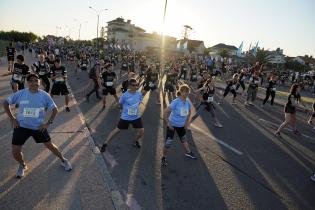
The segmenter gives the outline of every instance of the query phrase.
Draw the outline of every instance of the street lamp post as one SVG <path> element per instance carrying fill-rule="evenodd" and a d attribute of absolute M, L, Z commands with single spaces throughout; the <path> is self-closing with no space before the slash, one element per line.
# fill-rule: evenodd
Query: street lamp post
<path fill-rule="evenodd" d="M 88 23 L 88 21 L 80 21 L 76 19 L 73 20 L 79 23 L 79 27 L 78 40 L 80 40 L 81 24 L 82 25 L 84 23 Z"/>
<path fill-rule="evenodd" d="M 99 29 L 99 17 L 101 13 L 108 10 L 108 9 L 97 10 L 95 9 L 91 6 L 89 6 L 89 8 L 96 12 L 97 16 L 97 50 L 99 47 L 99 41 L 98 37 Z"/>

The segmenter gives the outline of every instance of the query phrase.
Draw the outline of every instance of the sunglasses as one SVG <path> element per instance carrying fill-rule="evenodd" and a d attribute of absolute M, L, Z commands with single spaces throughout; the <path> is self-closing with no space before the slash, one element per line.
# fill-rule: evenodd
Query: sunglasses
<path fill-rule="evenodd" d="M 131 86 L 135 86 L 133 87 L 139 86 L 139 84 L 131 84 Z"/>

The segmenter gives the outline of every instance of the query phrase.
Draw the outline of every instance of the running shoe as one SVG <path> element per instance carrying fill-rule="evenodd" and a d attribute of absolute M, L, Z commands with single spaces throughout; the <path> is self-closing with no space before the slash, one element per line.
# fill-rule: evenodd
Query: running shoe
<path fill-rule="evenodd" d="M 61 163 L 62 166 L 64 167 L 65 171 L 69 171 L 73 169 L 72 168 L 70 161 L 69 163 L 69 160 L 68 160 L 64 158 L 64 159 Z"/>
<path fill-rule="evenodd" d="M 167 162 L 166 157 L 162 157 L 161 162 L 162 167 L 163 166 L 167 166 Z"/>
<path fill-rule="evenodd" d="M 315 181 L 315 172 L 310 178 L 314 183 Z"/>
<path fill-rule="evenodd" d="M 138 147 L 136 148 L 141 148 L 141 145 L 139 141 L 135 141 L 133 144 L 133 146 Z"/>
<path fill-rule="evenodd" d="M 310 125 L 312 125 L 312 120 L 309 120 L 308 123 Z"/>
<path fill-rule="evenodd" d="M 192 159 L 196 159 L 197 157 L 193 154 L 192 150 L 190 153 L 185 153 L 185 156 L 191 158 Z"/>
<path fill-rule="evenodd" d="M 100 151 L 102 153 L 104 153 L 106 150 L 107 144 L 106 143 L 102 145 Z"/>
<path fill-rule="evenodd" d="M 294 130 L 293 133 L 296 135 L 301 135 L 301 134 L 298 130 Z"/>
<path fill-rule="evenodd" d="M 67 106 L 65 110 L 67 111 L 65 112 L 70 112 L 70 108 L 68 107 Z"/>
<path fill-rule="evenodd" d="M 16 173 L 16 178 L 22 178 L 23 177 L 25 172 L 28 168 L 26 164 L 22 165 L 23 164 L 20 164 L 18 169 Z"/>
<path fill-rule="evenodd" d="M 276 132 L 273 134 L 277 137 L 281 137 L 281 136 L 280 132 Z"/>
<path fill-rule="evenodd" d="M 223 124 L 218 123 L 214 123 L 214 126 L 220 128 L 224 127 L 221 125 Z"/>

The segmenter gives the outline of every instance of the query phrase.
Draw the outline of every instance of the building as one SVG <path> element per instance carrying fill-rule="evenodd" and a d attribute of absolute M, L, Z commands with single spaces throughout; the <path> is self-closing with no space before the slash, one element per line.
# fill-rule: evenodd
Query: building
<path fill-rule="evenodd" d="M 269 63 L 278 65 L 281 64 L 285 64 L 286 62 L 285 57 L 283 53 L 283 50 L 279 48 L 277 50 L 273 51 L 268 51 L 268 54 L 267 59 Z"/>
<path fill-rule="evenodd" d="M 192 40 L 180 39 L 182 40 L 178 40 L 177 43 L 176 47 L 177 51 L 183 52 L 185 54 L 191 53 L 200 54 L 204 54 L 205 48 L 204 42 L 199 40 Z"/>
<path fill-rule="evenodd" d="M 124 19 L 120 17 L 106 23 L 108 24 L 107 28 L 107 40 L 111 43 L 121 46 L 128 46 L 132 49 L 139 51 L 143 51 L 154 48 L 160 48 L 161 44 L 161 36 L 156 33 L 148 33 L 143 29 L 139 27 L 134 24 L 131 24 L 131 20 L 124 21 Z M 176 50 L 176 38 L 167 36 L 165 38 L 165 45 L 166 49 L 171 50 Z"/>
<path fill-rule="evenodd" d="M 221 52 L 225 50 L 229 56 L 233 56 L 237 55 L 237 52 L 238 48 L 234 46 L 230 45 L 222 44 L 224 43 L 220 43 L 211 47 L 210 48 L 210 52 L 209 54 L 213 56 L 217 56 L 221 54 Z"/>

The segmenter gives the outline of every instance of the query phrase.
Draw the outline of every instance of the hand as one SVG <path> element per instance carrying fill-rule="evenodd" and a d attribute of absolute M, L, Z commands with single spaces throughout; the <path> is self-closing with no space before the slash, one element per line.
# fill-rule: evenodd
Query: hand
<path fill-rule="evenodd" d="M 12 118 L 14 119 L 11 119 L 11 123 L 13 128 L 18 128 L 19 126 L 19 124 L 16 118 Z"/>
<path fill-rule="evenodd" d="M 186 122 L 188 123 L 185 123 L 184 128 L 186 129 L 190 129 L 190 122 Z"/>
<path fill-rule="evenodd" d="M 45 123 L 41 125 L 40 124 L 39 131 L 42 132 L 46 129 L 47 129 L 47 128 L 49 124 L 47 123 Z"/>
<path fill-rule="evenodd" d="M 171 126 L 170 122 L 167 122 L 167 125 L 169 129 L 174 130 L 174 128 L 175 127 Z"/>

